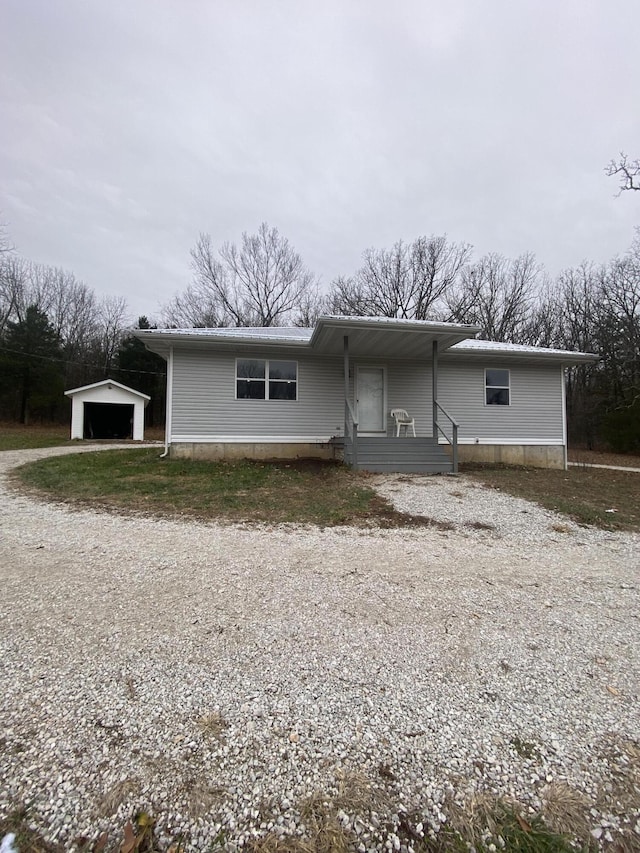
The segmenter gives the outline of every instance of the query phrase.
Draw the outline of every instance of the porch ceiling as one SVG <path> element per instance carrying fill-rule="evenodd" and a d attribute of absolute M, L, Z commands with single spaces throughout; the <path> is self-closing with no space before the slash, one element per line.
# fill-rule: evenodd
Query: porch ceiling
<path fill-rule="evenodd" d="M 309 345 L 316 351 L 329 354 L 343 354 L 344 337 L 348 335 L 349 355 L 353 357 L 364 357 L 410 359 L 431 359 L 433 341 L 437 339 L 440 352 L 455 344 L 473 337 L 480 331 L 479 327 L 469 325 L 423 321 L 401 320 L 383 318 L 319 317 Z"/>

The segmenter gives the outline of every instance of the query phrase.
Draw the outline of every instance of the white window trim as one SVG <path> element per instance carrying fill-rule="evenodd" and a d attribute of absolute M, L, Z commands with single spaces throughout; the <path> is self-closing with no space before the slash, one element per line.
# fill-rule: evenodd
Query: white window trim
<path fill-rule="evenodd" d="M 483 401 L 485 407 L 495 408 L 497 409 L 510 407 L 512 403 L 511 374 L 511 369 L 503 367 L 484 367 L 484 374 Z M 508 390 L 509 394 L 509 401 L 506 405 L 500 404 L 491 404 L 487 403 L 487 395 L 486 393 L 488 389 L 504 390 Z M 499 370 L 508 372 L 509 384 L 507 385 L 493 385 L 489 386 L 487 383 L 487 370 Z"/>
<path fill-rule="evenodd" d="M 236 400 L 249 401 L 256 403 L 273 402 L 289 404 L 298 402 L 299 365 L 297 360 L 285 358 L 277 358 L 271 359 L 259 357 L 243 356 L 235 358 L 234 396 Z M 295 399 L 291 400 L 281 399 L 277 398 L 273 399 L 268 396 L 269 390 L 269 382 L 278 380 L 270 380 L 269 375 L 269 361 L 285 361 L 295 364 L 296 374 L 295 384 L 296 386 L 296 394 Z M 243 378 L 238 376 L 238 362 L 241 361 L 263 361 L 265 364 L 265 375 L 264 380 L 255 380 L 265 382 L 265 396 L 263 399 L 249 398 L 240 398 L 237 394 L 237 385 Z"/>

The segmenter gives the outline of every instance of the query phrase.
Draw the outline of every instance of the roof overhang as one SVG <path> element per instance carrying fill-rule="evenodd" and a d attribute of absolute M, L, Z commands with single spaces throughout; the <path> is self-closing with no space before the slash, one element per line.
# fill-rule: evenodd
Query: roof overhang
<path fill-rule="evenodd" d="M 310 330 L 301 328 L 298 333 L 289 335 L 275 334 L 272 329 L 257 330 L 255 334 L 247 333 L 247 329 L 220 328 L 222 329 L 173 329 L 151 330 L 132 330 L 132 334 L 143 342 L 147 349 L 167 359 L 173 346 L 187 347 L 193 349 L 237 350 L 243 348 L 257 348 L 264 349 L 270 347 L 300 349 L 309 347 Z"/>
<path fill-rule="evenodd" d="M 289 350 L 293 353 L 305 350 L 328 356 L 341 356 L 344 352 L 344 338 L 348 337 L 348 349 L 350 357 L 421 361 L 431 359 L 433 342 L 437 342 L 440 354 L 445 358 L 473 360 L 507 360 L 511 362 L 553 363 L 566 366 L 598 361 L 594 354 L 479 340 L 475 337 L 481 329 L 475 325 L 376 317 L 355 317 L 327 315 L 319 317 L 313 329 L 292 327 L 133 330 L 132 334 L 144 342 L 148 349 L 168 360 L 173 346 L 195 350 L 242 352 L 258 349 L 262 352 Z"/>
<path fill-rule="evenodd" d="M 110 389 L 114 387 L 127 393 L 133 396 L 139 397 L 145 401 L 145 405 L 152 399 L 147 395 L 121 383 L 111 379 L 106 379 L 90 384 L 65 391 L 63 395 L 71 397 L 79 393 L 103 387 Z"/>
<path fill-rule="evenodd" d="M 344 353 L 344 337 L 348 337 L 349 356 L 359 357 L 378 357 L 419 360 L 431 358 L 433 341 L 437 341 L 439 350 L 445 350 L 457 343 L 474 337 L 482 329 L 473 325 L 384 318 L 333 316 L 320 316 L 317 322 L 310 340 L 311 349 L 319 353 L 336 355 Z"/>
<path fill-rule="evenodd" d="M 445 359 L 472 361 L 481 360 L 487 364 L 491 361 L 501 361 L 506 360 L 512 363 L 523 363 L 554 364 L 565 367 L 594 363 L 599 360 L 599 356 L 593 353 L 577 352 L 556 349 L 479 340 L 475 339 L 461 342 L 450 349 L 443 355 Z"/>

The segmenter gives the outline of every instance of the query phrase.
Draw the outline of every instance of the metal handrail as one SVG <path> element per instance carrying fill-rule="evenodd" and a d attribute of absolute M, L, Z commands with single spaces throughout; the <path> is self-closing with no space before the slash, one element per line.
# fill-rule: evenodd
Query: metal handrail
<path fill-rule="evenodd" d="M 445 439 L 452 447 L 452 453 L 453 473 L 458 473 L 458 439 L 457 439 L 459 424 L 444 408 L 436 399 L 434 404 L 450 422 L 452 426 L 452 438 L 451 440 L 435 418 L 434 425 L 438 431 L 442 434 Z"/>
<path fill-rule="evenodd" d="M 357 463 L 358 459 L 357 448 L 358 421 L 348 398 L 345 398 L 345 442 L 350 439 L 352 447 L 352 457 L 351 461 L 353 469 L 357 468 Z"/>

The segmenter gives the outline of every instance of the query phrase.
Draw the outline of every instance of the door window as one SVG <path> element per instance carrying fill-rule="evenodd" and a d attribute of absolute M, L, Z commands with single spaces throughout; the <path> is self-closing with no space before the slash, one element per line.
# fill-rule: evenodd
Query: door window
<path fill-rule="evenodd" d="M 358 367 L 357 374 L 358 430 L 362 432 L 386 432 L 384 394 L 384 368 L 378 367 Z"/>

